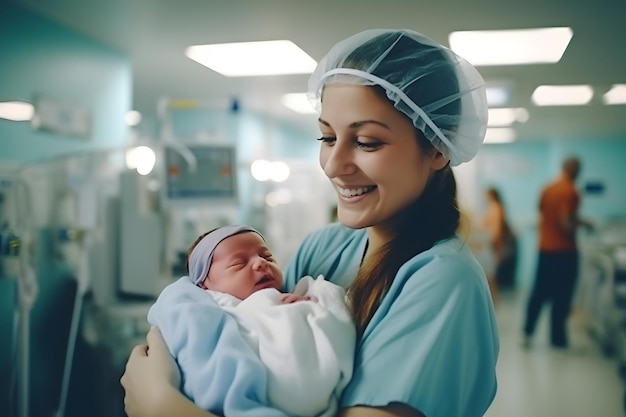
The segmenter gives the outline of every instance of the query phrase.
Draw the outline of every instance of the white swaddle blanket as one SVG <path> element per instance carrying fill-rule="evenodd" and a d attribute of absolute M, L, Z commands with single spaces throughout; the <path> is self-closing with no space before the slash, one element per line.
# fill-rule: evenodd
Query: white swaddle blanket
<path fill-rule="evenodd" d="M 345 290 L 320 276 L 315 280 L 307 276 L 300 280 L 294 290 L 293 294 L 313 296 L 318 301 L 300 301 L 290 304 L 280 303 L 281 293 L 273 288 L 258 291 L 242 301 L 228 294 L 208 290 L 220 306 L 235 317 L 245 338 L 268 370 L 268 405 L 277 407 L 290 416 L 335 416 L 340 394 L 351 378 L 355 345 L 355 332 L 350 313 L 345 304 Z"/>
<path fill-rule="evenodd" d="M 318 301 L 300 301 L 286 305 L 280 302 L 281 293 L 274 289 L 260 290 L 242 301 L 227 294 L 208 291 L 222 310 L 235 319 L 241 335 L 267 370 L 266 387 L 256 378 L 234 378 L 238 393 L 247 391 L 241 384 L 255 384 L 250 390 L 267 390 L 267 406 L 282 411 L 288 416 L 317 417 L 330 417 L 336 414 L 341 393 L 351 379 L 356 337 L 351 315 L 345 304 L 345 290 L 320 276 L 316 279 L 307 276 L 301 279 L 294 290 L 294 294 L 314 296 Z M 175 330 L 162 332 L 170 350 L 179 363 L 185 382 L 183 389 L 198 405 L 208 410 L 216 410 L 215 404 L 201 404 L 206 396 L 197 394 L 205 387 L 196 385 L 205 384 L 215 375 L 215 371 L 202 366 L 209 358 L 199 357 L 209 354 L 196 350 L 185 352 L 185 343 L 193 341 L 197 343 L 212 336 L 196 335 L 203 327 L 196 324 L 191 325 L 193 338 L 183 328 L 186 320 L 201 321 L 202 317 L 181 317 Z M 210 355 L 232 355 L 232 351 L 241 352 L 241 345 L 231 349 L 219 345 Z M 149 321 L 159 327 L 159 314 L 158 299 L 149 315 Z M 236 416 L 237 401 L 235 397 L 231 415 Z M 248 402 L 242 405 L 242 409 L 248 409 L 254 415 Z M 199 372 L 207 373 L 198 377 Z"/>

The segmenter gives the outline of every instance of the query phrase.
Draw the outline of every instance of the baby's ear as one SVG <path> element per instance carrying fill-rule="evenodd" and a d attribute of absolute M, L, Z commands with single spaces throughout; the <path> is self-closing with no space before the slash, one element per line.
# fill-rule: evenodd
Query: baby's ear
<path fill-rule="evenodd" d="M 206 284 L 207 280 L 208 282 L 208 277 L 205 278 L 205 279 L 197 284 L 199 287 L 205 290 L 209 289 L 208 288 L 208 286 Z"/>

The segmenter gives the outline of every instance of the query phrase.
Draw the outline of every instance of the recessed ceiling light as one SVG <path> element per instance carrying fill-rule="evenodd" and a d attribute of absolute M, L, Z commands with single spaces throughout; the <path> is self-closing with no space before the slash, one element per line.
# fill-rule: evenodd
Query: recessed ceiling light
<path fill-rule="evenodd" d="M 461 31 L 449 33 L 449 43 L 451 49 L 474 65 L 510 65 L 544 63 L 555 63 L 560 60 L 572 37 L 573 33 L 572 29 L 568 27 L 554 27 L 550 28 L 540 28 L 513 30 Z"/>
<path fill-rule="evenodd" d="M 138 125 L 141 121 L 142 116 L 140 112 L 135 110 L 131 110 L 126 113 L 125 120 L 127 125 L 130 126 L 134 126 Z"/>
<path fill-rule="evenodd" d="M 529 116 L 528 111 L 524 108 L 488 108 L 488 126 L 507 126 L 511 125 L 516 122 L 523 123 L 527 121 Z"/>
<path fill-rule="evenodd" d="M 608 105 L 621 104 L 626 104 L 626 84 L 614 84 L 608 92 L 603 95 L 603 99 L 604 103 Z"/>
<path fill-rule="evenodd" d="M 509 97 L 509 91 L 506 87 L 486 86 L 486 92 L 487 102 L 489 106 L 502 106 L 508 103 Z"/>
<path fill-rule="evenodd" d="M 516 137 L 516 131 L 512 128 L 503 127 L 499 128 L 487 128 L 486 133 L 483 143 L 487 144 L 502 143 L 509 143 L 515 141 Z"/>
<path fill-rule="evenodd" d="M 315 60 L 292 42 L 288 40 L 277 40 L 273 41 L 264 41 L 202 45 L 187 47 L 185 53 L 187 57 L 225 76 L 232 77 L 280 75 L 287 74 L 304 74 L 313 72 L 317 64 Z"/>
<path fill-rule="evenodd" d="M 307 97 L 306 93 L 290 93 L 282 96 L 281 101 L 283 105 L 294 111 L 298 113 L 305 114 L 313 114 L 317 112 L 311 105 Z"/>
<path fill-rule="evenodd" d="M 13 121 L 27 121 L 31 120 L 34 114 L 34 106 L 30 103 L 19 101 L 12 101 L 10 102 L 0 102 L 0 118 L 1 118 Z"/>
<path fill-rule="evenodd" d="M 593 90 L 591 86 L 587 85 L 544 85 L 536 88 L 532 95 L 533 103 L 539 106 L 577 105 L 584 105 L 589 103 L 593 96 Z"/>

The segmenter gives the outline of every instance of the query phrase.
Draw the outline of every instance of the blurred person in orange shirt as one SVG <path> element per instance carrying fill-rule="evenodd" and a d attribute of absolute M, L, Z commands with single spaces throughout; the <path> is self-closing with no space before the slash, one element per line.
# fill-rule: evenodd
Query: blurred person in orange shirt
<path fill-rule="evenodd" d="M 543 305 L 547 302 L 552 303 L 550 330 L 550 340 L 553 347 L 565 349 L 568 345 L 566 329 L 566 321 L 569 314 L 578 275 L 579 259 L 576 241 L 576 232 L 579 227 L 593 228 L 590 222 L 578 218 L 578 213 L 581 197 L 574 183 L 582 167 L 578 157 L 569 157 L 564 160 L 560 177 L 546 186 L 542 191 L 540 199 L 539 250 L 537 270 L 534 285 L 528 302 L 524 327 L 524 345 L 529 346 Z"/>

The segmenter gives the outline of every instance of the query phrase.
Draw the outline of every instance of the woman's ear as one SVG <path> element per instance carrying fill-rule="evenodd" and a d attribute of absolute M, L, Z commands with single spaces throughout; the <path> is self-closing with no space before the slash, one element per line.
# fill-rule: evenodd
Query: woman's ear
<path fill-rule="evenodd" d="M 438 151 L 434 151 L 431 155 L 432 161 L 432 168 L 436 171 L 440 170 L 447 166 L 449 163 L 449 159 L 446 158 L 442 153 Z"/>

